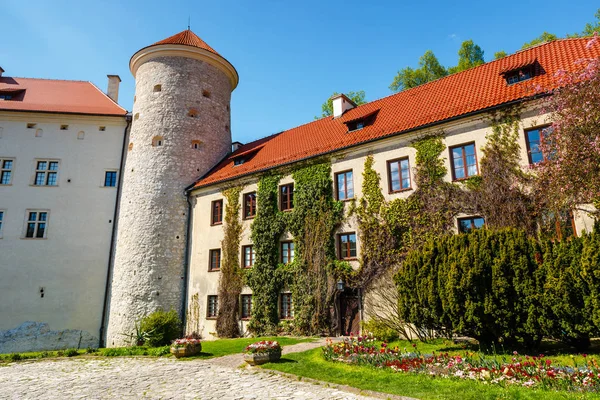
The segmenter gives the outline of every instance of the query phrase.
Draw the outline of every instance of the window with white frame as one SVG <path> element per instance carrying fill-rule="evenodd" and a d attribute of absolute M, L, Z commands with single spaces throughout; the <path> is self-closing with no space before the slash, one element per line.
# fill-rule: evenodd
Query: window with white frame
<path fill-rule="evenodd" d="M 34 185 L 39 186 L 57 186 L 58 182 L 58 176 L 59 162 L 55 160 L 37 160 L 36 167 L 36 171 Z"/>
<path fill-rule="evenodd" d="M 14 160 L 10 159 L 0 159 L 0 185 L 7 185 L 11 184 L 12 179 L 12 175 Z"/>
<path fill-rule="evenodd" d="M 27 218 L 26 225 L 25 238 L 35 238 L 37 239 L 46 237 L 48 218 L 48 211 L 27 211 Z"/>

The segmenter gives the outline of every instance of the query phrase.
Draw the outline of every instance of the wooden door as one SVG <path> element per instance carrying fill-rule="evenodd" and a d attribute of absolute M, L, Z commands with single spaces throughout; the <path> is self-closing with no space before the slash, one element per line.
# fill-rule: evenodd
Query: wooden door
<path fill-rule="evenodd" d="M 341 335 L 347 336 L 353 333 L 357 336 L 360 331 L 360 298 L 357 291 L 347 289 L 340 295 L 340 299 Z"/>

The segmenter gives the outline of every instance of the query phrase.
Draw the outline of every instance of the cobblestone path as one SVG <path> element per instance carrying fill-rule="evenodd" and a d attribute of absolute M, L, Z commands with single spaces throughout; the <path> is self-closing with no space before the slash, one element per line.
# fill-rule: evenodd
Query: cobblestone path
<path fill-rule="evenodd" d="M 171 358 L 116 358 L 69 358 L 13 363 L 0 367 L 0 399 L 131 399 L 135 398 L 162 399 L 303 399 L 370 399 L 367 397 L 312 383 L 295 380 L 253 368 L 233 368 L 217 365 L 209 360 L 199 360 L 181 361 Z"/>

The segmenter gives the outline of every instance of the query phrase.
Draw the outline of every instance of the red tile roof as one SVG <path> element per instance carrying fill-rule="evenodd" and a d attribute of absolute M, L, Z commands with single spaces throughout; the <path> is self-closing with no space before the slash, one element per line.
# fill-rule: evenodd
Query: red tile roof
<path fill-rule="evenodd" d="M 10 92 L 17 93 L 12 100 L 0 100 L 0 110 L 23 111 L 30 111 L 103 115 L 116 115 L 123 116 L 128 112 L 112 100 L 98 88 L 90 82 L 10 77 L 0 77 L 0 92 Z"/>
<path fill-rule="evenodd" d="M 201 187 L 297 161 L 401 133 L 530 97 L 534 92 L 533 88 L 538 85 L 546 90 L 556 87 L 554 76 L 559 69 L 572 70 L 577 69 L 576 60 L 600 57 L 600 42 L 586 48 L 589 39 L 579 38 L 558 40 L 537 46 L 482 65 L 357 107 L 348 111 L 341 118 L 326 117 L 242 146 L 231 156 L 226 158 L 196 183 L 194 187 Z M 537 60 L 536 67 L 538 74 L 531 79 L 508 86 L 500 72 L 518 65 L 527 65 L 532 60 Z M 379 109 L 374 122 L 359 130 L 349 132 L 345 123 L 370 114 Z M 261 147 L 251 159 L 240 165 L 234 166 L 233 157 L 260 145 Z"/>
<path fill-rule="evenodd" d="M 196 47 L 207 50 L 215 54 L 221 56 L 216 51 L 194 33 L 188 29 L 170 37 L 155 43 L 152 46 L 164 44 L 177 44 L 191 46 Z"/>

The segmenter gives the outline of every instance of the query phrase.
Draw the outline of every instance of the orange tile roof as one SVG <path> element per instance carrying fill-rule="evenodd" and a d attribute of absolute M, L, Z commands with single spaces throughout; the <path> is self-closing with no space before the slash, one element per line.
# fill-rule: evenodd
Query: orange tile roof
<path fill-rule="evenodd" d="M 177 44 L 191 46 L 196 47 L 207 50 L 215 54 L 221 56 L 216 51 L 194 33 L 188 29 L 163 40 L 156 42 L 152 46 L 164 44 Z"/>
<path fill-rule="evenodd" d="M 4 76 L 0 78 L 0 91 L 17 93 L 12 100 L 0 100 L 0 110 L 25 111 L 103 115 L 116 115 L 123 116 L 128 112 L 112 100 L 91 82 L 10 77 Z"/>
<path fill-rule="evenodd" d="M 575 70 L 579 59 L 600 57 L 600 42 L 586 48 L 589 38 L 558 40 L 540 45 L 479 66 L 357 107 L 348 111 L 341 118 L 326 117 L 242 146 L 234 153 L 226 158 L 196 183 L 194 187 L 202 187 L 312 157 L 420 128 L 530 97 L 536 92 L 532 89 L 538 85 L 548 91 L 557 86 L 554 77 L 558 69 Z M 518 65 L 528 65 L 531 60 L 536 60 L 536 75 L 531 79 L 508 86 L 500 72 Z M 373 123 L 350 133 L 344 123 L 370 114 L 375 110 L 379 110 Z M 247 152 L 258 145 L 262 146 L 251 159 L 240 165 L 234 166 L 233 159 L 237 153 Z"/>

